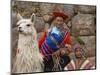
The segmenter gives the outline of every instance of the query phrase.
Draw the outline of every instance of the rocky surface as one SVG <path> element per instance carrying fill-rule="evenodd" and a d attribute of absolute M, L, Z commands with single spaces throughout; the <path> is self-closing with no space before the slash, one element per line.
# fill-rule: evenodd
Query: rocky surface
<path fill-rule="evenodd" d="M 80 31 L 77 33 L 80 35 L 88 35 L 86 36 L 91 35 L 95 35 L 95 17 L 91 14 L 82 14 L 80 13 L 78 14 L 72 18 L 72 31 L 73 33 L 77 31 L 76 30 Z"/>

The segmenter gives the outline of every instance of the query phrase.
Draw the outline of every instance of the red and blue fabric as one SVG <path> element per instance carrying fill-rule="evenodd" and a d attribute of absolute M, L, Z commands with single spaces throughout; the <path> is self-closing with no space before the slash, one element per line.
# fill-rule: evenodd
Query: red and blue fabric
<path fill-rule="evenodd" d="M 58 50 L 60 49 L 58 48 L 64 47 L 64 46 L 66 42 L 64 42 L 68 39 L 65 39 L 69 37 L 69 33 L 66 31 L 67 32 L 63 32 L 59 29 L 55 27 L 53 28 L 52 29 L 49 33 L 45 33 L 44 37 L 40 39 L 39 43 L 39 47 L 42 53 L 47 60 L 51 59 L 51 55 L 52 53 L 57 51 Z"/>

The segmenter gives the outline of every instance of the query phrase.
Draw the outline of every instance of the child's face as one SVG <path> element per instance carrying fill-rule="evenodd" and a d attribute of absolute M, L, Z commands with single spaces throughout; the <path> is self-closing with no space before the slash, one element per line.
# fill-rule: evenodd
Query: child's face
<path fill-rule="evenodd" d="M 59 26 L 63 25 L 64 21 L 65 20 L 61 17 L 56 17 L 54 20 L 54 24 L 58 26 Z"/>
<path fill-rule="evenodd" d="M 76 58 L 82 58 L 82 53 L 80 48 L 78 48 L 75 50 L 75 54 Z"/>

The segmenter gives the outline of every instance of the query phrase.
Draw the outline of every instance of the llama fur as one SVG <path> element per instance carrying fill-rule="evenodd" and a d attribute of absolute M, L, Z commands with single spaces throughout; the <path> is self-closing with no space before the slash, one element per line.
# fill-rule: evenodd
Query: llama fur
<path fill-rule="evenodd" d="M 43 56 L 40 52 L 39 50 L 37 38 L 37 34 L 35 28 L 34 29 L 35 19 L 35 14 L 33 13 L 30 19 L 23 19 L 23 18 L 19 13 L 18 16 L 19 21 L 17 22 L 19 34 L 18 45 L 15 59 L 13 65 L 12 72 L 15 73 L 22 73 L 37 72 L 43 72 L 44 65 L 43 64 Z"/>

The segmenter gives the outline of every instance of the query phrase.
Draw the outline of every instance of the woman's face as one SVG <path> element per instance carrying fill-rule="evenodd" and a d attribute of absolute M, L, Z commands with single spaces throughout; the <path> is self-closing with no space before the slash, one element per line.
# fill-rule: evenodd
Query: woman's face
<path fill-rule="evenodd" d="M 54 20 L 54 24 L 58 26 L 59 26 L 63 25 L 64 21 L 65 20 L 61 17 L 56 17 Z"/>
<path fill-rule="evenodd" d="M 78 48 L 75 50 L 75 54 L 76 58 L 82 58 L 82 53 L 80 48 Z"/>

